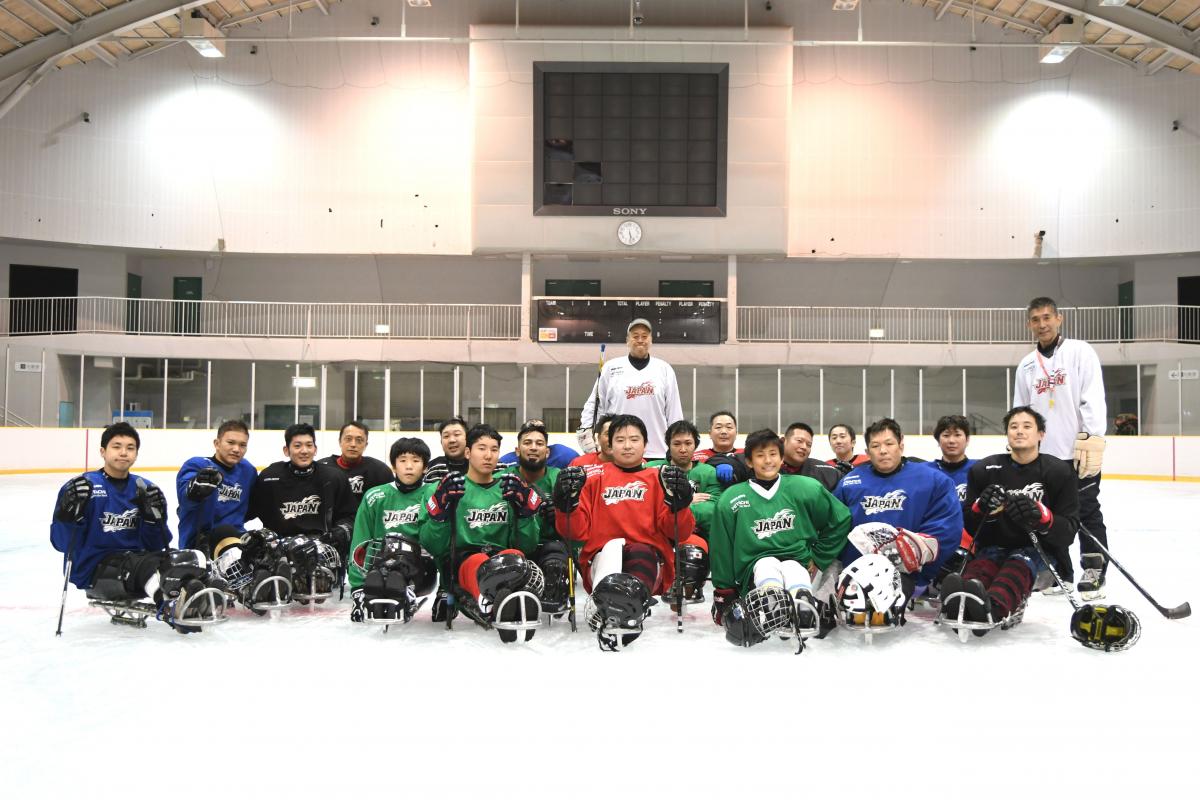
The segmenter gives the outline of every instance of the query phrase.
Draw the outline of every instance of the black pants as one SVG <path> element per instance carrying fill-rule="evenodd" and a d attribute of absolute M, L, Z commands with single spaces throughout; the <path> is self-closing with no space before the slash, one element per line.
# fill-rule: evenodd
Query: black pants
<path fill-rule="evenodd" d="M 1086 529 L 1107 548 L 1108 543 L 1106 528 L 1099 500 L 1101 473 L 1091 477 L 1079 480 L 1079 502 L 1080 520 L 1082 527 Z M 1100 550 L 1092 540 L 1081 531 L 1079 535 L 1081 556 L 1089 554 L 1099 554 Z M 1107 567 L 1107 559 L 1105 559 L 1105 570 Z"/>

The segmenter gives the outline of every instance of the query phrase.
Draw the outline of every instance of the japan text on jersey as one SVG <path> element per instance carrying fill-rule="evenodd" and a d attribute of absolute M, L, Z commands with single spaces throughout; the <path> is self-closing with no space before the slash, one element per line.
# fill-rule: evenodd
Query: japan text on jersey
<path fill-rule="evenodd" d="M 1029 497 L 1037 502 L 1041 502 L 1044 494 L 1044 487 L 1042 482 L 1034 482 L 1025 486 L 1021 489 L 1009 490 L 1010 493 L 1020 494 Z"/>
<path fill-rule="evenodd" d="M 391 529 L 407 524 L 416 524 L 419 519 L 420 504 L 414 504 L 404 509 L 385 510 L 383 514 L 383 524 L 386 529 Z"/>
<path fill-rule="evenodd" d="M 864 513 L 869 516 L 880 513 L 903 510 L 907 496 L 905 490 L 897 489 L 880 496 L 876 495 L 866 495 L 860 500 L 860 505 Z"/>
<path fill-rule="evenodd" d="M 217 502 L 241 502 L 243 491 L 241 484 L 232 484 L 222 483 L 217 488 Z"/>
<path fill-rule="evenodd" d="M 465 519 L 468 527 L 473 529 L 498 524 L 506 524 L 509 519 L 508 503 L 502 500 L 486 509 L 468 509 Z"/>
<path fill-rule="evenodd" d="M 786 507 L 776 512 L 771 518 L 754 520 L 753 530 L 759 540 L 766 539 L 779 532 L 793 530 L 795 518 L 795 510 Z"/>
<path fill-rule="evenodd" d="M 1034 381 L 1033 387 L 1036 394 L 1041 395 L 1048 391 L 1052 391 L 1054 387 L 1067 385 L 1067 376 L 1065 370 L 1056 367 L 1053 371 Z"/>
<path fill-rule="evenodd" d="M 630 386 L 625 388 L 625 399 L 630 400 L 640 396 L 651 396 L 655 394 L 655 388 L 654 383 L 648 380 L 635 386 Z"/>
<path fill-rule="evenodd" d="M 106 533 L 116 533 L 137 529 L 140 519 L 139 510 L 134 508 L 121 513 L 103 512 L 101 516 L 101 523 L 102 531 Z"/>
<path fill-rule="evenodd" d="M 636 480 L 621 486 L 611 486 L 604 489 L 602 496 L 606 505 L 613 505 L 626 500 L 643 501 L 648 487 L 644 481 Z"/>
<path fill-rule="evenodd" d="M 320 513 L 321 499 L 319 495 L 314 494 L 297 501 L 287 501 L 281 504 L 280 509 L 281 516 L 285 519 L 292 519 L 308 515 L 315 515 Z"/>

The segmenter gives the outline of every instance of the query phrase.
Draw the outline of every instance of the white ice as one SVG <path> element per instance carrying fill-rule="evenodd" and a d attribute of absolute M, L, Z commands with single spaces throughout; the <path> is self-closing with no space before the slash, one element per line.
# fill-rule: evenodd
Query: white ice
<path fill-rule="evenodd" d="M 1035 596 L 1020 626 L 963 643 L 922 617 L 869 645 L 850 632 L 838 631 L 798 656 L 781 640 L 743 651 L 727 644 L 705 605 L 690 607 L 682 636 L 670 611 L 659 605 L 640 640 L 624 653 L 602 653 L 585 627 L 572 635 L 564 624 L 541 630 L 527 646 L 509 646 L 463 619 L 448 633 L 423 611 L 412 624 L 387 633 L 348 622 L 348 600 L 260 619 L 236 608 L 227 624 L 185 637 L 152 620 L 144 631 L 115 626 L 72 587 L 61 638 L 54 637 L 63 563 L 47 539 L 54 494 L 65 475 L 0 477 L 0 695 L 0 785 L 5 797 L 215 798 L 384 794 L 447 797 L 709 797 L 838 795 L 853 798 L 1043 797 L 1056 791 L 1082 797 L 1157 797 L 1163 789 L 1190 786 L 1196 758 L 1200 629 L 1196 620 L 1166 621 L 1112 568 L 1107 599 L 1136 611 L 1144 626 L 1141 641 L 1128 653 L 1106 654 L 1086 649 L 1069 638 L 1067 599 Z M 1114 555 L 1165 605 L 1200 599 L 1193 577 L 1200 562 L 1200 485 L 1108 481 L 1102 495 Z M 166 488 L 173 475 L 146 473 Z"/>

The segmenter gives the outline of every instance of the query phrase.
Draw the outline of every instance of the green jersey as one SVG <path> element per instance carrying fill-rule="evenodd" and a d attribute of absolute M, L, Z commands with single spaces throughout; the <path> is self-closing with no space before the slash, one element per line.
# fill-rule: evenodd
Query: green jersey
<path fill-rule="evenodd" d="M 425 503 L 437 485 L 417 483 L 411 491 L 402 491 L 393 481 L 370 489 L 364 495 L 356 516 L 350 549 L 351 555 L 347 569 L 347 577 L 352 588 L 359 588 L 362 584 L 364 575 L 359 565 L 360 560 L 353 557 L 359 547 L 372 540 L 381 539 L 387 535 L 401 535 L 420 540 L 422 528 L 429 522 L 428 514 Z"/>
<path fill-rule="evenodd" d="M 487 548 L 515 548 L 530 558 L 539 543 L 541 532 L 540 514 L 521 518 L 502 496 L 501 484 L 498 478 L 487 485 L 479 485 L 467 477 L 465 484 L 465 491 L 455 509 L 457 532 L 456 548 L 459 552 Z M 431 520 L 422 530 L 421 543 L 439 561 L 449 555 L 451 528 L 450 521 L 440 522 Z"/>
<path fill-rule="evenodd" d="M 737 588 L 743 593 L 751 587 L 753 566 L 757 560 L 767 556 L 796 561 L 806 566 L 811 561 L 823 570 L 840 554 L 852 525 L 850 511 L 815 479 L 794 475 L 781 475 L 769 491 L 751 480 L 727 488 L 718 501 L 709 540 L 711 571 L 714 588 L 722 589 Z"/>
<path fill-rule="evenodd" d="M 554 467 L 547 467 L 542 477 L 530 485 L 540 496 L 542 502 L 548 509 L 552 509 L 552 495 L 554 486 L 560 470 Z M 553 513 L 549 513 L 539 516 L 540 526 L 539 542 L 551 541 L 560 539 L 555 530 Z M 498 478 L 506 473 L 512 473 L 524 478 L 517 464 L 504 465 L 493 474 Z"/>
<path fill-rule="evenodd" d="M 693 461 L 691 467 L 686 474 L 694 492 L 711 495 L 707 500 L 695 501 L 690 507 L 696 522 L 697 530 L 706 535 L 711 531 L 713 518 L 717 503 L 724 489 L 717 478 L 715 468 L 707 463 Z M 673 462 L 665 459 L 659 459 L 648 462 L 647 466 L 660 467 Z"/>

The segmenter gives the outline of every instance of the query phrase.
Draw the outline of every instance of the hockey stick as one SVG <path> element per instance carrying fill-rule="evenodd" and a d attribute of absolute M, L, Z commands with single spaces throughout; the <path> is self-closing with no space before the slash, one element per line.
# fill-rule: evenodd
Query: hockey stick
<path fill-rule="evenodd" d="M 672 511 L 674 529 L 675 549 L 674 555 L 675 565 L 675 575 L 677 611 L 676 617 L 677 633 L 683 634 L 683 616 L 685 588 L 683 581 L 681 556 L 682 550 L 679 535 L 678 511 Z"/>
<path fill-rule="evenodd" d="M 1112 555 L 1105 545 L 1080 522 L 1080 532 L 1084 534 L 1098 547 L 1101 552 L 1150 603 L 1157 611 L 1165 617 L 1173 620 L 1185 618 L 1191 615 L 1190 603 L 1186 602 L 1171 608 L 1164 607 L 1155 600 Z"/>
<path fill-rule="evenodd" d="M 446 613 L 446 630 L 452 630 L 452 622 L 455 611 L 455 587 L 457 567 L 456 563 L 457 549 L 457 503 L 455 503 L 450 513 L 450 532 L 449 561 L 447 572 L 449 587 L 445 597 Z"/>
<path fill-rule="evenodd" d="M 575 556 L 573 552 L 573 541 L 570 535 L 571 531 L 571 524 L 570 513 L 564 515 L 566 520 L 565 542 L 568 556 L 568 577 L 569 581 L 568 590 L 569 609 L 568 617 L 571 633 L 577 632 L 576 598 L 575 593 L 576 589 L 575 562 Z"/>
<path fill-rule="evenodd" d="M 1073 595 L 1071 587 L 1066 584 L 1060 576 L 1056 568 L 1042 547 L 1037 533 L 1031 530 L 1028 533 L 1033 546 L 1044 565 L 1047 567 L 1056 583 L 1065 595 L 1075 611 L 1079 611 L 1082 607 Z"/>
<path fill-rule="evenodd" d="M 71 573 L 76 540 L 76 532 L 72 532 L 71 540 L 69 546 L 64 565 L 63 585 L 58 618 L 58 623 L 55 634 L 57 638 L 61 636 L 65 608 L 65 604 L 69 585 L 69 577 Z"/>

